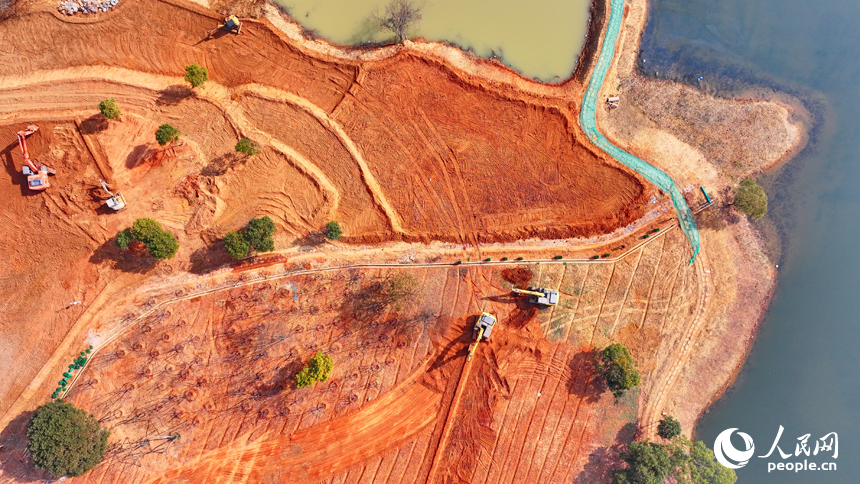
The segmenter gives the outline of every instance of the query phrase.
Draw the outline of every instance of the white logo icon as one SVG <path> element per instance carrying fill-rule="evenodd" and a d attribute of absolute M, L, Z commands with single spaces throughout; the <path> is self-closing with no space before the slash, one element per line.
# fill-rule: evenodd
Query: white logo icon
<path fill-rule="evenodd" d="M 746 449 L 742 451 L 735 448 L 731 442 L 730 437 L 738 428 L 730 428 L 720 433 L 714 443 L 714 451 L 717 461 L 724 466 L 731 469 L 739 469 L 746 465 L 751 457 L 753 456 L 755 447 L 751 436 L 743 432 L 737 432 L 738 435 L 744 439 Z M 730 462 L 735 461 L 737 464 Z"/>

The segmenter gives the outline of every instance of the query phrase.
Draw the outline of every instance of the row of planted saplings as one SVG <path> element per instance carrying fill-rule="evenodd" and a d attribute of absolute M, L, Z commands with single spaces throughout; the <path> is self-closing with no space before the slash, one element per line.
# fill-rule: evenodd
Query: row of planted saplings
<path fill-rule="evenodd" d="M 58 382 L 58 386 L 52 394 L 52 399 L 56 399 L 60 393 L 65 391 L 67 386 L 73 375 L 74 371 L 81 369 L 87 361 L 87 356 L 92 350 L 94 346 L 89 345 L 85 350 L 80 352 L 80 355 L 75 358 L 72 364 L 68 365 L 68 371 L 63 373 L 63 379 Z"/>

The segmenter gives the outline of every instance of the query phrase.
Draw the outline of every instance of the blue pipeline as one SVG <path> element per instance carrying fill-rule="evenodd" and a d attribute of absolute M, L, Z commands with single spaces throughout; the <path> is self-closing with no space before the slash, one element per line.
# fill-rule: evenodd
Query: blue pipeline
<path fill-rule="evenodd" d="M 700 250 L 700 242 L 699 233 L 693 215 L 680 190 L 667 174 L 655 167 L 615 146 L 598 131 L 596 120 L 596 109 L 599 91 L 605 80 L 606 74 L 612 60 L 623 17 L 624 0 L 611 0 L 611 9 L 604 41 L 596 64 L 593 71 L 584 97 L 580 114 L 580 122 L 587 137 L 598 147 L 619 161 L 637 172 L 660 189 L 670 195 L 677 214 L 680 226 L 691 246 L 693 253 L 689 263 L 693 262 Z"/>

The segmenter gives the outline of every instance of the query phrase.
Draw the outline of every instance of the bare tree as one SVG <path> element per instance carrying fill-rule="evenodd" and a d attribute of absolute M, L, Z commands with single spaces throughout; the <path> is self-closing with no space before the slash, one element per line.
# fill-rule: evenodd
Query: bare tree
<path fill-rule="evenodd" d="M 381 29 L 387 30 L 395 34 L 400 42 L 404 41 L 407 37 L 408 30 L 421 20 L 421 7 L 414 0 L 391 0 L 385 8 L 383 13 L 376 12 L 372 13 L 370 19 Z"/>

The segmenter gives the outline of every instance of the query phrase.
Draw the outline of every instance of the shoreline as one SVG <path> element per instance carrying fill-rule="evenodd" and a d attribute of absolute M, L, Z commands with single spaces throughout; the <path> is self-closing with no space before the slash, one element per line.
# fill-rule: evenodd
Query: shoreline
<path fill-rule="evenodd" d="M 682 386 L 671 393 L 676 397 L 665 406 L 650 413 L 658 417 L 662 410 L 672 414 L 672 407 L 691 437 L 695 437 L 695 430 L 701 417 L 710 411 L 711 406 L 723 397 L 736 380 L 747 360 L 774 295 L 777 282 L 777 274 L 764 252 L 764 235 L 744 218 L 735 225 L 721 228 L 731 237 L 722 244 L 730 244 L 743 239 L 744 245 L 736 244 L 742 252 L 741 257 L 729 257 L 714 266 L 736 272 L 757 272 L 767 290 L 757 293 L 751 300 L 742 296 L 744 281 L 738 281 L 733 288 L 737 292 L 731 302 L 726 301 L 725 312 L 732 312 L 740 321 L 720 321 L 715 301 L 711 303 L 707 332 L 699 338 L 698 344 L 703 345 L 717 341 L 725 343 L 725 348 L 731 348 L 731 357 L 721 359 L 717 352 L 725 351 L 722 344 L 713 348 L 715 355 L 704 351 L 689 361 L 687 375 L 696 374 L 697 370 L 708 371 L 719 384 L 708 387 L 709 398 L 702 400 L 691 382 L 678 381 Z M 732 178 L 751 176 L 783 166 L 807 146 L 812 123 L 811 116 L 801 101 L 786 93 L 773 92 L 764 88 L 757 90 L 755 97 L 740 96 L 729 100 L 721 100 L 717 97 L 671 81 L 645 77 L 636 69 L 639 46 L 645 26 L 650 17 L 649 6 L 645 0 L 635 0 L 625 5 L 625 15 L 628 19 L 620 34 L 613 68 L 615 76 L 608 75 L 603 87 L 604 94 L 613 87 L 611 83 L 626 74 L 646 84 L 667 86 L 690 96 L 729 106 L 760 103 L 773 106 L 782 111 L 782 125 L 791 138 L 789 145 L 762 163 L 727 178 L 726 173 L 717 166 L 713 167 L 720 190 L 732 186 Z M 632 153 L 636 154 L 636 137 L 620 141 L 606 125 L 608 115 L 605 110 L 603 118 L 598 120 L 601 128 L 612 141 L 629 150 L 633 141 Z M 646 437 L 653 436 L 656 423 L 644 417 L 639 424 Z M 703 245 L 713 245 L 720 236 L 718 232 L 705 229 L 702 236 Z M 676 168 L 661 166 L 661 160 L 651 157 L 645 159 L 663 168 Z M 698 175 L 704 166 L 694 166 L 692 171 Z M 755 309 L 745 311 L 739 310 L 740 305 Z M 707 161 L 709 153 L 703 153 L 701 161 Z M 723 329 L 722 334 L 708 334 Z M 720 204 L 722 196 L 714 195 Z M 743 343 L 731 345 L 739 340 Z"/>
<path fill-rule="evenodd" d="M 449 67 L 458 68 L 467 74 L 484 80 L 525 90 L 535 95 L 556 97 L 561 93 L 574 98 L 569 101 L 579 110 L 583 98 L 574 93 L 584 89 L 602 47 L 608 15 L 608 0 L 592 0 L 585 41 L 571 77 L 556 83 L 545 83 L 524 77 L 513 69 L 497 61 L 480 57 L 449 44 L 421 40 L 407 41 L 402 45 L 375 47 L 367 49 L 336 46 L 323 39 L 307 39 L 301 35 L 301 25 L 297 22 L 289 23 L 277 12 L 268 11 L 266 17 L 274 26 L 305 47 L 357 61 L 366 60 L 381 61 L 411 49 L 436 58 Z M 808 145 L 810 128 L 814 122 L 802 102 L 791 95 L 762 88 L 727 100 L 675 82 L 643 76 L 635 69 L 637 49 L 626 50 L 624 45 L 631 37 L 638 48 L 648 17 L 648 3 L 644 0 L 625 3 L 625 23 L 622 27 L 610 70 L 618 72 L 619 64 L 631 67 L 634 75 L 645 82 L 668 84 L 673 88 L 693 92 L 694 96 L 734 106 L 759 105 L 781 112 L 780 122 L 792 141 L 778 155 L 751 169 L 745 170 L 742 176 L 751 176 L 782 167 Z M 707 413 L 713 404 L 724 396 L 742 370 L 757 336 L 759 327 L 766 314 L 776 288 L 776 273 L 765 276 L 768 289 L 765 294 L 758 294 L 754 305 L 756 316 L 744 324 L 743 349 L 736 348 L 730 366 L 723 365 L 718 378 L 719 384 L 709 398 L 694 409 L 695 417 L 686 419 L 691 437 L 701 416 Z M 741 228 L 730 229 L 734 238 L 754 236 L 755 241 L 746 250 L 751 254 L 759 253 L 765 247 L 763 236 L 744 219 Z M 598 125 L 611 141 L 626 149 L 630 143 L 620 142 L 609 133 L 599 118 Z M 638 28 L 630 28 L 629 19 L 632 13 L 642 15 Z M 709 312 L 708 326 L 713 330 L 715 308 L 712 302 Z M 660 161 L 647 156 L 642 158 L 663 170 Z M 748 260 L 746 265 L 755 264 L 761 272 L 768 265 L 761 261 L 757 263 Z M 748 302 L 737 297 L 726 310 Z M 610 87 L 611 80 L 608 75 L 601 89 L 601 95 Z M 736 270 L 744 270 L 743 264 L 729 260 Z M 640 428 L 649 428 L 649 421 L 640 421 Z M 726 174 L 717 169 L 718 179 L 724 179 Z M 631 153 L 638 156 L 637 150 L 632 148 Z M 721 182 L 720 187 L 731 184 Z"/>

